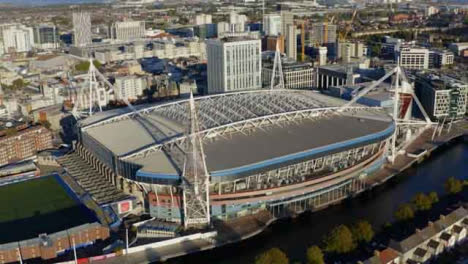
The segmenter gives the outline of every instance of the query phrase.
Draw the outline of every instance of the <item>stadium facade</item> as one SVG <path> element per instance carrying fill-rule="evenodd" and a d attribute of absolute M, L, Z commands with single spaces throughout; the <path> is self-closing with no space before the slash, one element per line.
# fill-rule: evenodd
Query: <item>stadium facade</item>
<path fill-rule="evenodd" d="M 199 129 L 193 133 L 187 131 L 191 121 L 190 99 L 154 105 L 140 106 L 135 113 L 122 109 L 99 113 L 80 122 L 77 153 L 103 175 L 111 183 L 125 192 L 137 197 L 143 209 L 159 219 L 174 222 L 184 222 L 184 172 L 186 173 L 187 148 L 190 144 L 191 135 L 196 135 L 202 142 L 200 149 L 208 176 L 209 218 L 227 219 L 268 209 L 276 216 L 290 212 L 299 212 L 317 207 L 363 190 L 366 176 L 380 168 L 385 160 L 387 145 L 395 130 L 395 122 L 383 109 L 358 105 L 347 108 L 338 114 L 334 111 L 346 102 L 339 99 L 329 97 L 313 91 L 295 90 L 260 90 L 214 95 L 195 98 L 194 102 Z"/>

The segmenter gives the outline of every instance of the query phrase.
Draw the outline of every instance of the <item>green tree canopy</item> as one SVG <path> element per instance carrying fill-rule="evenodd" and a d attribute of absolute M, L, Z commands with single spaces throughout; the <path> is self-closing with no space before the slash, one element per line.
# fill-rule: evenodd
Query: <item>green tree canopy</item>
<path fill-rule="evenodd" d="M 83 61 L 75 65 L 75 70 L 80 71 L 88 71 L 89 69 L 90 64 L 89 61 Z M 100 68 L 102 64 L 99 61 L 95 60 L 94 59 L 93 63 L 96 68 Z"/>
<path fill-rule="evenodd" d="M 273 248 L 271 249 L 266 251 L 256 257 L 255 264 L 289 264 L 289 260 L 285 253 L 278 248 Z"/>
<path fill-rule="evenodd" d="M 413 209 L 410 204 L 404 203 L 406 204 L 401 204 L 397 210 L 394 214 L 396 219 L 400 221 L 402 221 L 414 218 L 414 213 Z"/>
<path fill-rule="evenodd" d="M 428 196 L 429 196 L 430 199 L 433 204 L 439 202 L 439 200 L 437 192 L 430 192 Z"/>
<path fill-rule="evenodd" d="M 423 193 L 418 193 L 413 197 L 412 202 L 412 203 L 416 209 L 416 210 L 423 211 L 431 209 L 432 205 L 432 201 L 431 198 Z"/>
<path fill-rule="evenodd" d="M 356 244 L 354 243 L 352 234 L 349 228 L 345 225 L 340 225 L 331 230 L 331 232 L 326 236 L 324 240 L 325 246 L 325 251 L 339 253 L 348 253 L 356 248 Z"/>
<path fill-rule="evenodd" d="M 462 181 L 457 179 L 453 177 L 451 177 L 447 179 L 444 185 L 446 192 L 448 192 L 450 194 L 455 194 L 461 192 L 463 185 Z"/>
<path fill-rule="evenodd" d="M 325 264 L 324 260 L 324 256 L 322 251 L 319 247 L 314 245 L 315 246 L 312 246 L 307 249 L 307 264 Z"/>
<path fill-rule="evenodd" d="M 374 231 L 371 225 L 368 221 L 362 220 L 356 223 L 352 226 L 351 230 L 353 237 L 353 239 L 357 242 L 370 242 L 374 236 Z"/>

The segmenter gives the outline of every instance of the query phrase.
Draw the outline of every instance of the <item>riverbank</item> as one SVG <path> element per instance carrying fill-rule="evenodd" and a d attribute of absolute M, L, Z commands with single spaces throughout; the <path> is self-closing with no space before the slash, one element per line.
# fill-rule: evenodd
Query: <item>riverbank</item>
<path fill-rule="evenodd" d="M 325 210 L 321 210 L 314 213 L 306 213 L 296 218 L 276 219 L 263 212 L 267 215 L 248 216 L 231 221 L 216 223 L 220 235 L 212 241 L 193 241 L 184 248 L 178 247 L 160 249 L 154 250 L 150 249 L 140 254 L 132 254 L 98 263 L 145 263 L 173 258 L 184 255 L 191 254 L 186 257 L 180 257 L 170 261 L 170 263 L 183 263 L 189 261 L 193 263 L 240 263 L 250 263 L 255 253 L 274 246 L 279 246 L 293 256 L 302 256 L 306 250 L 302 246 L 298 248 L 295 244 L 299 241 L 310 241 L 310 243 L 317 243 L 317 239 L 333 226 L 352 218 L 367 218 L 368 211 L 375 212 L 382 209 L 380 203 L 375 203 L 370 210 L 364 210 L 361 205 L 365 199 L 374 200 L 368 196 L 388 193 L 392 190 L 385 190 L 386 186 L 391 186 L 387 189 L 393 188 L 394 181 L 387 177 L 391 175 L 398 175 L 403 171 L 412 169 L 419 162 L 411 160 L 411 164 L 405 167 L 398 172 L 390 168 L 385 168 L 389 173 L 383 182 L 391 181 L 384 185 L 384 189 L 376 187 L 382 184 L 375 185 L 367 191 L 355 198 L 342 201 L 340 205 L 331 207 Z M 449 142 L 459 133 L 458 137 L 467 132 L 461 124 L 458 128 L 453 127 L 450 134 L 444 133 L 433 142 L 428 142 L 428 156 L 438 148 Z M 381 224 L 389 217 L 387 213 L 378 213 L 370 218 Z M 394 201 L 395 197 L 380 197 L 382 204 Z M 387 209 L 393 213 L 393 205 Z M 397 194 L 392 196 L 404 197 L 405 195 Z M 420 146 L 422 146 L 421 142 L 414 142 Z M 239 254 L 234 252 L 244 252 L 247 254 Z M 414 178 L 418 182 L 416 178 L 411 176 L 410 181 Z M 339 218 L 332 215 L 339 214 Z M 341 212 L 346 210 L 350 212 L 345 213 Z M 305 233 L 302 229 L 307 229 Z M 236 242 L 243 241 L 243 243 Z"/>

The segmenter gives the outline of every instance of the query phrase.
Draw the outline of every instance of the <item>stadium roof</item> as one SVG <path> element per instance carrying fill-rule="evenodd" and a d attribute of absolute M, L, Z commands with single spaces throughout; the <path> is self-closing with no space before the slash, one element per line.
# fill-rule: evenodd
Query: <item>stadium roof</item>
<path fill-rule="evenodd" d="M 201 130 L 208 169 L 213 176 L 229 176 L 235 174 L 250 173 L 257 168 L 273 167 L 285 163 L 333 152 L 359 144 L 369 144 L 393 133 L 393 120 L 383 111 L 358 105 L 339 115 L 318 115 L 342 106 L 346 101 L 326 96 L 312 91 L 288 90 L 275 90 L 233 93 L 196 98 L 196 107 Z M 140 168 L 136 176 L 178 179 L 182 166 L 167 150 L 160 147 L 175 142 L 182 146 L 187 119 L 187 99 L 170 103 L 141 107 L 136 115 L 119 110 L 115 113 L 107 113 L 94 116 L 81 123 L 82 131 L 123 160 Z"/>

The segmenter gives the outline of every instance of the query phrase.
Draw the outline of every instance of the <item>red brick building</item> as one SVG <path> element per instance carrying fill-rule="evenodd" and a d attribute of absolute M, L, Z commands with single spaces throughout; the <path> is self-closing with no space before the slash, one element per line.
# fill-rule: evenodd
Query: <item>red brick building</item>
<path fill-rule="evenodd" d="M 37 152 L 47 149 L 52 148 L 52 133 L 47 129 L 41 126 L 34 126 L 15 132 L 12 134 L 0 137 L 0 166 L 6 165 L 6 164 L 22 160 L 33 156 L 37 154 Z"/>

